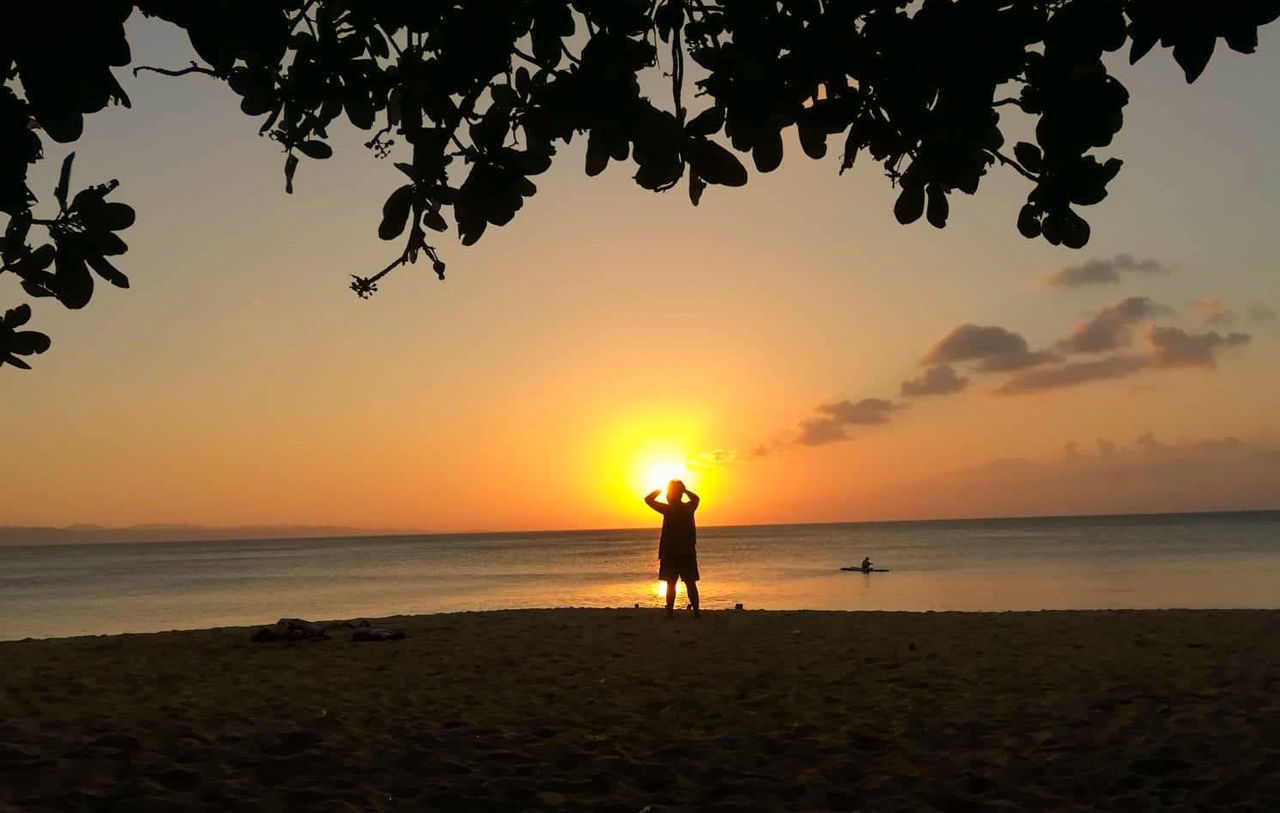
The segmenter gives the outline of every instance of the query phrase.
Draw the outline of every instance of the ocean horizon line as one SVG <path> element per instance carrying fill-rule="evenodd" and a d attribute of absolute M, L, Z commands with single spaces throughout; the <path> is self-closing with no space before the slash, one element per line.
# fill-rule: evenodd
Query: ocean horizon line
<path fill-rule="evenodd" d="M 175 523 L 150 523 L 122 526 L 77 523 L 65 526 L 0 525 L 0 547 L 91 544 L 154 544 L 192 542 L 242 542 L 284 540 L 387 539 L 417 537 L 478 537 L 640 532 L 653 529 L 649 526 L 562 528 L 443 530 L 437 529 L 407 530 L 335 525 L 244 525 L 221 526 Z M 698 526 L 703 530 L 850 526 L 925 525 L 1037 522 L 1075 520 L 1101 520 L 1148 519 L 1161 517 L 1182 518 L 1200 516 L 1218 518 L 1234 516 L 1247 517 L 1280 513 L 1280 507 L 1247 509 L 1218 509 L 1183 511 L 1021 515 L 966 516 L 789 522 L 707 524 Z M 28 541 L 16 538 L 20 534 L 41 534 L 45 539 Z M 134 538 L 99 538 L 130 535 Z"/>

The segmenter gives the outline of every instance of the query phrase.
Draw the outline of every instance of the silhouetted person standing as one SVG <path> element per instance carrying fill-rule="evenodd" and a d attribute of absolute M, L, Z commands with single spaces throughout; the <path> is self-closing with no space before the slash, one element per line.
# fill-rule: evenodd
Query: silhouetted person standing
<path fill-rule="evenodd" d="M 683 580 L 695 617 L 700 617 L 698 583 L 699 575 L 696 554 L 696 529 L 694 516 L 701 499 L 686 488 L 681 480 L 672 480 L 667 487 L 667 503 L 661 503 L 656 498 L 660 492 L 655 490 L 646 496 L 645 501 L 651 508 L 664 516 L 659 547 L 659 579 L 666 582 L 666 608 L 667 618 L 673 616 L 677 579 Z"/>

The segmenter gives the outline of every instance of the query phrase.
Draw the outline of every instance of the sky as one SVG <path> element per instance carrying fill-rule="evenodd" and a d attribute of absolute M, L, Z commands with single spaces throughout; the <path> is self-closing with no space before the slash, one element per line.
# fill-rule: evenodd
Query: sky
<path fill-rule="evenodd" d="M 566 147 L 514 221 L 465 249 L 448 233 L 437 244 L 450 268 L 443 283 L 423 263 L 392 274 L 366 302 L 346 288 L 351 276 L 380 270 L 400 249 L 375 236 L 382 203 L 400 174 L 363 148 L 359 131 L 334 131 L 332 160 L 302 162 L 292 197 L 284 194 L 283 157 L 226 87 L 206 77 L 117 73 L 134 103 L 89 117 L 76 150 L 74 185 L 120 178 L 116 196 L 138 210 L 121 266 L 133 283 L 128 292 L 101 285 L 82 312 L 38 299 L 33 322 L 55 341 L 30 372 L 0 369 L 1 440 L 12 474 L 0 499 L 0 524 L 340 525 L 381 530 L 482 530 L 635 527 L 654 521 L 640 498 L 678 472 L 703 496 L 700 523 L 723 524 L 1265 508 L 1280 508 L 1280 320 L 1280 161 L 1280 116 L 1272 80 L 1280 74 L 1280 24 L 1261 29 L 1257 55 L 1219 51 L 1193 86 L 1162 48 L 1132 68 L 1118 55 L 1112 68 L 1131 93 L 1124 129 L 1106 152 L 1126 161 L 1105 202 L 1083 209 L 1094 236 L 1079 252 L 1021 238 L 1013 225 L 1028 188 L 1014 173 L 992 170 L 976 196 L 953 195 L 948 228 L 898 225 L 891 214 L 895 191 L 869 160 L 840 176 L 837 151 L 812 162 L 789 133 L 783 167 L 738 189 L 711 187 L 695 209 L 682 188 L 653 195 L 633 183 L 634 166 L 613 164 L 594 180 L 584 176 L 582 140 Z M 184 66 L 192 56 L 180 31 L 135 18 L 129 28 L 136 64 Z M 65 148 L 49 144 L 31 187 L 46 199 Z M 22 301 L 15 277 L 3 275 L 0 302 Z"/>

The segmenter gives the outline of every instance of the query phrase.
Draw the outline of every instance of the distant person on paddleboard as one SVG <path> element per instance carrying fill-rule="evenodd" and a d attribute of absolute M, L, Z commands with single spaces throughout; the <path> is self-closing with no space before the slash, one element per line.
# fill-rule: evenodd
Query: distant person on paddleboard
<path fill-rule="evenodd" d="M 696 530 L 694 516 L 701 499 L 686 488 L 681 480 L 672 480 L 667 487 L 667 503 L 657 501 L 660 490 L 655 490 L 645 497 L 646 504 L 663 515 L 663 520 L 659 548 L 659 580 L 666 582 L 666 615 L 673 618 L 677 579 L 683 580 L 694 617 L 700 617 L 698 583 L 699 575 L 696 554 Z"/>
<path fill-rule="evenodd" d="M 872 563 L 869 557 L 864 557 L 860 567 L 865 571 L 870 571 L 873 567 Z"/>

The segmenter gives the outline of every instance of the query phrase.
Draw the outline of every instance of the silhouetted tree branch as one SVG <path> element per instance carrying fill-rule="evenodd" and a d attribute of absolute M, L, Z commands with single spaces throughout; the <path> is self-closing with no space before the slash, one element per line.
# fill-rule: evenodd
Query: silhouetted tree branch
<path fill-rule="evenodd" d="M 384 201 L 379 236 L 404 242 L 397 258 L 372 277 L 355 276 L 351 288 L 367 297 L 386 274 L 425 255 L 441 279 L 446 266 L 426 234 L 455 228 L 464 246 L 513 219 L 565 142 L 586 136 L 586 174 L 596 176 L 612 161 L 632 161 L 639 186 L 660 192 L 686 179 L 695 206 L 709 186 L 742 186 L 749 176 L 737 154 L 749 153 L 757 172 L 771 172 L 783 161 L 783 131 L 795 126 L 802 152 L 814 159 L 826 157 L 831 137 L 842 136 L 841 173 L 865 152 L 899 189 L 893 212 L 900 222 L 946 225 L 952 193 L 974 194 L 992 164 L 1008 165 L 1033 185 L 1016 221 L 1020 233 L 1077 249 L 1089 240 L 1089 226 L 1075 209 L 1102 201 L 1122 162 L 1097 155 L 1121 128 L 1128 92 L 1107 70 L 1101 56 L 1130 44 L 1131 63 L 1158 45 L 1169 49 L 1190 83 L 1203 71 L 1219 39 L 1243 54 L 1256 48 L 1257 28 L 1280 17 L 1280 0 L 767 0 L 456 0 L 452 2 L 337 0 L 22 0 L 0 10 L 0 209 L 9 219 L 0 247 L 0 275 L 13 273 L 30 297 L 52 297 L 68 308 L 82 307 L 92 296 L 94 274 L 118 286 L 129 282 L 107 259 L 128 249 L 116 233 L 133 222 L 132 208 L 106 199 L 115 182 L 69 194 L 70 159 L 55 191 L 57 215 L 37 218 L 26 170 L 42 155 L 42 135 L 64 144 L 80 138 L 84 115 L 130 100 L 110 70 L 131 62 L 123 24 L 134 9 L 182 28 L 200 61 L 181 69 L 135 67 L 165 75 L 206 74 L 226 82 L 264 134 L 284 147 L 285 190 L 290 193 L 301 161 L 331 157 L 327 128 L 340 119 L 374 134 L 365 144 L 379 158 L 392 157 L 407 180 Z M 26 365 L 19 357 L 44 352 L 48 337 L 23 329 L 31 310 L 22 305 L 0 320 L 0 364 Z M 658 47 L 670 49 L 671 99 L 654 101 L 641 94 L 639 76 L 658 67 Z M 1018 142 L 1006 156 L 1001 107 L 1012 107 L 1034 120 L 1035 142 Z M 684 111 L 686 58 L 696 65 L 698 111 Z"/>
<path fill-rule="evenodd" d="M 142 71 L 148 71 L 171 77 L 181 76 L 192 73 L 200 73 L 219 78 L 217 73 L 209 69 L 199 65 L 193 61 L 188 67 L 180 69 L 168 69 L 149 66 L 138 66 L 133 68 L 132 72 L 135 77 Z"/>

